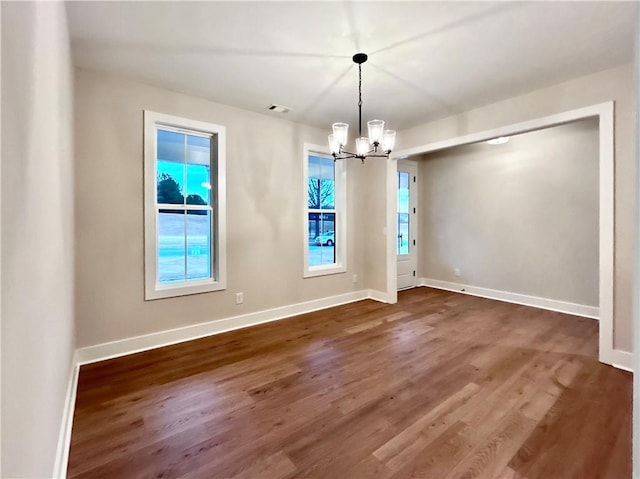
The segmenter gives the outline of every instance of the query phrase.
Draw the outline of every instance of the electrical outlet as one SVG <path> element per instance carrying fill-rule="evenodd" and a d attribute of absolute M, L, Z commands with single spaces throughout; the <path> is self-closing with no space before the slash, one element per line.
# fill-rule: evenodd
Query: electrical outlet
<path fill-rule="evenodd" d="M 358 275 L 356 274 L 355 273 L 352 277 L 352 281 L 353 283 L 357 283 L 358 281 Z"/>
<path fill-rule="evenodd" d="M 241 291 L 240 293 L 236 293 L 236 304 L 238 305 L 243 303 L 243 294 Z"/>
<path fill-rule="evenodd" d="M 455 268 L 454 270 L 454 274 L 456 277 L 460 277 L 461 275 L 461 270 L 459 268 Z"/>

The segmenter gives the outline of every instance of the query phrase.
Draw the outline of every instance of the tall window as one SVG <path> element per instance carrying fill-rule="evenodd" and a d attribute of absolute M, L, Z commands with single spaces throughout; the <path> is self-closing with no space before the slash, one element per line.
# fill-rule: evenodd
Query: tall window
<path fill-rule="evenodd" d="M 346 271 L 345 244 L 346 235 L 345 188 L 346 181 L 343 161 L 335 162 L 324 148 L 305 145 L 305 187 L 306 193 L 305 224 L 305 276 L 315 276 Z"/>
<path fill-rule="evenodd" d="M 145 299 L 154 299 L 225 289 L 224 127 L 145 111 Z"/>

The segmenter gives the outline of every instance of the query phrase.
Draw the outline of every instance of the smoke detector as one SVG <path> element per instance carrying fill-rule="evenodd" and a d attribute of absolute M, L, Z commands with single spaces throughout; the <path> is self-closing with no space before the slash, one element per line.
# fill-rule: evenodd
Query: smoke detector
<path fill-rule="evenodd" d="M 285 114 L 292 110 L 292 108 L 286 106 L 274 104 L 271 104 L 271 105 L 267 107 L 267 110 L 279 113 Z"/>

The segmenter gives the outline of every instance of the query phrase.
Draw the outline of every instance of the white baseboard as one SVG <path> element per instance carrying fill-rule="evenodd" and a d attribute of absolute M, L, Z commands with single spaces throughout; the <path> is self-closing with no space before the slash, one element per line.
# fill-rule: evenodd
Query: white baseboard
<path fill-rule="evenodd" d="M 79 371 L 81 365 L 100 361 L 200 338 L 273 321 L 366 299 L 387 302 L 386 294 L 375 290 L 361 290 L 335 296 L 222 319 L 126 339 L 78 349 L 74 355 L 71 375 L 69 380 L 58 443 L 53 475 L 54 479 L 65 479 L 68 463 Z"/>
<path fill-rule="evenodd" d="M 603 355 L 601 351 L 600 361 L 610 365 L 617 368 L 630 372 L 634 373 L 633 364 L 633 353 L 620 350 L 616 349 L 611 349 Z"/>
<path fill-rule="evenodd" d="M 56 460 L 52 477 L 56 479 L 65 479 L 67 476 L 67 469 L 71 439 L 72 428 L 77 390 L 79 368 L 77 353 L 74 353 L 66 395 L 57 448 L 56 453 Z"/>
<path fill-rule="evenodd" d="M 361 290 L 344 294 L 242 315 L 144 335 L 82 348 L 77 350 L 78 365 L 91 363 L 135 353 L 239 329 L 278 320 L 369 298 L 386 302 L 386 295 L 377 291 L 367 290 Z"/>
<path fill-rule="evenodd" d="M 390 303 L 387 293 L 386 293 L 379 291 L 371 289 L 367 290 L 367 297 L 370 299 L 381 302 L 386 303 Z"/>
<path fill-rule="evenodd" d="M 599 308 L 595 307 L 560 301 L 508 292 L 437 280 L 425 278 L 421 278 L 419 285 L 501 301 L 529 306 L 595 319 L 599 319 Z M 625 351 L 614 349 L 609 349 L 605 351 L 600 351 L 599 361 L 625 371 L 633 372 L 633 354 Z"/>
<path fill-rule="evenodd" d="M 599 308 L 590 306 L 538 297 L 503 291 L 438 280 L 426 278 L 420 278 L 419 285 L 476 296 L 512 303 L 523 305 L 595 319 L 599 319 Z"/>
<path fill-rule="evenodd" d="M 65 479 L 68 461 L 78 380 L 79 368 L 82 365 L 122 356 L 256 325 L 353 302 L 368 299 L 389 303 L 387 294 L 376 290 L 367 289 L 330 297 L 198 324 L 78 349 L 74 354 L 72 371 L 69 381 L 58 444 L 53 477 L 57 479 Z M 426 286 L 511 302 L 576 314 L 575 312 L 542 306 L 533 302 L 525 302 L 521 299 L 532 297 L 426 279 L 421 279 L 419 286 Z M 613 349 L 611 364 L 622 369 L 631 371 L 633 354 Z M 492 297 L 487 293 L 501 293 Z M 565 304 L 571 303 L 554 302 Z M 539 300 L 543 298 L 533 298 Z"/>

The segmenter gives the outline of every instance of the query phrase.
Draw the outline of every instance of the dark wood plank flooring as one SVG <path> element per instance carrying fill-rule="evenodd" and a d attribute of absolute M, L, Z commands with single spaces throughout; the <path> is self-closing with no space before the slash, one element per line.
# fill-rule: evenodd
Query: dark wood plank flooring
<path fill-rule="evenodd" d="M 631 374 L 597 363 L 598 323 L 593 320 L 426 288 L 400 292 L 397 305 L 384 305 L 370 300 L 81 367 L 68 472 L 69 478 L 349 478 L 628 479 L 631 475 Z"/>

